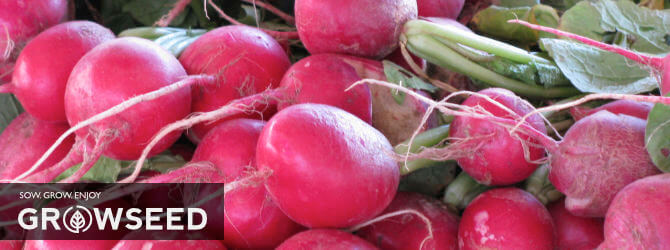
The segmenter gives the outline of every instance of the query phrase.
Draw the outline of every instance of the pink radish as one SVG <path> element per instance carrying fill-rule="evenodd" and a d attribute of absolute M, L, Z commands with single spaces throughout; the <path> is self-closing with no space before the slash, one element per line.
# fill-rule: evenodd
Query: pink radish
<path fill-rule="evenodd" d="M 218 217 L 223 219 L 212 221 L 208 224 L 207 229 L 211 235 L 219 236 L 227 246 L 234 248 L 274 248 L 290 236 L 304 229 L 288 218 L 270 198 L 261 181 L 254 185 L 244 186 L 233 190 L 227 193 L 219 199 L 217 198 L 201 206 L 210 217 Z M 247 119 L 235 119 L 223 123 L 211 130 L 199 144 L 193 159 L 194 162 L 208 162 L 213 164 L 223 172 L 228 183 L 246 177 L 255 169 L 256 145 L 261 132 L 265 124 L 263 121 Z M 198 198 L 202 199 L 216 191 L 212 187 L 206 187 Z"/>
<path fill-rule="evenodd" d="M 568 131 L 556 151 L 552 152 L 549 179 L 556 188 L 567 196 L 565 201 L 566 207 L 572 214 L 580 216 L 603 217 L 607 210 L 611 201 L 619 190 L 628 184 L 640 178 L 660 173 L 653 164 L 645 148 L 644 139 L 646 122 L 641 119 L 625 115 L 615 115 L 607 111 L 601 111 L 595 114 L 585 117 L 573 125 Z"/>
<path fill-rule="evenodd" d="M 147 40 L 129 37 L 116 39 L 97 46 L 86 54 L 75 66 L 68 80 L 65 95 L 65 108 L 68 121 L 73 127 L 81 127 L 80 122 L 85 124 L 96 121 L 85 130 L 81 129 L 75 131 L 81 148 L 74 148 L 66 158 L 47 172 L 31 177 L 30 181 L 44 182 L 51 180 L 65 169 L 83 160 L 82 168 L 62 182 L 74 182 L 90 169 L 101 155 L 120 160 L 135 160 L 139 158 L 145 145 L 161 127 L 189 115 L 191 101 L 190 88 L 183 88 L 188 83 L 197 83 L 203 81 L 213 81 L 213 78 L 196 77 L 185 79 L 186 73 L 176 58 L 154 43 Z M 163 151 L 178 139 L 180 133 L 173 133 L 161 140 L 150 154 L 154 154 Z M 107 117 L 103 120 L 87 120 L 92 117 Z M 155 91 L 170 93 L 158 96 Z M 143 95 L 151 92 L 150 96 Z M 85 151 L 86 157 L 81 156 Z M 120 110 L 118 105 L 123 106 Z"/>
<path fill-rule="evenodd" d="M 459 217 L 453 213 L 449 212 L 444 204 L 437 200 L 415 193 L 398 192 L 396 196 L 392 202 L 382 214 L 386 214 L 407 209 L 415 210 L 422 214 L 429 219 L 431 225 L 426 225 L 426 222 L 412 214 L 402 215 L 395 217 L 391 217 L 363 228 L 357 232 L 358 235 L 379 247 L 383 249 L 458 249 L 457 237 L 458 231 Z M 432 237 L 427 229 L 427 227 L 431 227 Z"/>
<path fill-rule="evenodd" d="M 192 88 L 192 96 L 193 100 L 192 107 L 192 112 L 204 112 L 213 110 L 228 103 L 232 100 L 249 95 L 255 94 L 264 90 L 277 87 L 284 74 L 290 65 L 289 59 L 278 42 L 261 30 L 247 26 L 233 25 L 218 28 L 205 34 L 188 47 L 180 57 L 180 61 L 189 74 L 207 74 L 219 76 L 216 85 L 198 86 Z M 194 126 L 189 136 L 196 142 L 215 126 L 224 121 L 208 124 L 201 124 Z M 273 112 L 258 112 L 260 113 L 241 114 L 242 117 L 257 118 L 268 118 Z"/>
<path fill-rule="evenodd" d="M 19 250 L 23 249 L 24 242 L 21 240 L 1 240 L 0 243 L 0 247 L 1 249 L 10 250 Z"/>
<path fill-rule="evenodd" d="M 594 249 L 604 240 L 603 227 L 603 220 L 599 218 L 590 218 L 580 217 L 570 214 L 565 208 L 564 200 L 562 199 L 549 205 L 548 209 L 553 219 L 557 233 L 557 249 L 562 250 L 583 250 Z"/>
<path fill-rule="evenodd" d="M 472 178 L 485 185 L 504 185 L 516 183 L 527 178 L 537 168 L 537 164 L 529 161 L 536 161 L 543 157 L 544 153 L 543 148 L 533 146 L 528 144 L 538 144 L 536 140 L 526 135 L 518 135 L 521 140 L 512 136 L 506 128 L 489 120 L 457 115 L 451 125 L 450 136 L 459 141 L 461 148 L 475 151 L 457 159 L 459 164 Z M 532 111 L 532 106 L 508 90 L 497 88 L 490 88 L 478 92 L 479 94 L 487 96 L 515 113 L 512 113 L 477 95 L 471 96 L 461 104 L 468 107 L 478 107 L 497 117 L 512 119 L 517 119 Z M 532 115 L 525 123 L 531 126 L 542 134 L 546 134 L 546 129 L 540 115 Z M 522 142 L 527 144 L 529 159 L 527 159 Z"/>
<path fill-rule="evenodd" d="M 78 62 L 69 78 L 65 96 L 66 113 L 70 124 L 75 124 L 111 107 L 130 97 L 157 89 L 177 81 L 186 76 L 185 72 L 177 60 L 164 50 L 150 41 L 136 38 L 119 38 L 94 48 Z M 107 132 L 118 133 L 104 152 L 106 156 L 121 160 L 133 160 L 138 158 L 144 144 L 163 126 L 186 116 L 190 111 L 190 95 L 188 87 L 176 91 L 169 95 L 147 102 L 139 104 L 128 111 L 95 124 L 88 129 L 77 131 L 77 136 L 88 140 L 99 139 Z M 168 148 L 178 137 L 180 133 L 174 133 L 163 141 L 153 152 L 158 153 Z"/>
<path fill-rule="evenodd" d="M 287 108 L 276 114 L 263 129 L 258 144 L 256 162 L 260 171 L 270 173 L 266 186 L 272 198 L 282 210 L 293 220 L 308 227 L 320 227 L 341 228 L 353 226 L 371 219 L 383 211 L 395 195 L 399 181 L 399 168 L 391 156 L 392 149 L 390 143 L 381 133 L 358 118 L 338 108 L 320 104 L 298 104 Z"/>
<path fill-rule="evenodd" d="M 43 30 L 65 20 L 68 15 L 68 0 L 23 0 L 21 1 L 4 1 L 0 2 L 0 78 L 6 75 L 10 75 L 12 67 L 2 67 L 12 63 L 29 40 Z"/>
<path fill-rule="evenodd" d="M 418 10 L 418 15 L 424 17 L 444 17 L 452 19 L 456 19 L 459 15 L 464 6 L 465 0 L 417 0 Z"/>
<path fill-rule="evenodd" d="M 662 174 L 644 178 L 636 181 L 628 185 L 620 191 L 614 199 L 607 213 L 605 220 L 605 241 L 597 249 L 666 249 L 670 244 L 670 218 L 665 211 L 670 205 L 670 196 L 667 195 L 670 191 L 670 174 Z"/>
<path fill-rule="evenodd" d="M 69 240 L 26 240 L 24 245 L 23 250 L 40 250 L 44 249 L 57 250 L 108 250 L 115 246 L 118 242 L 118 240 L 75 240 L 77 241 Z"/>
<path fill-rule="evenodd" d="M 530 194 L 518 188 L 498 188 L 484 192 L 474 199 L 464 211 L 459 228 L 458 237 L 459 246 L 460 250 L 477 249 L 554 249 L 556 245 L 556 234 L 550 214 L 542 204 Z"/>
<path fill-rule="evenodd" d="M 311 54 L 330 53 L 346 54 L 364 57 L 379 59 L 389 55 L 397 46 L 404 22 L 417 18 L 417 5 L 415 0 L 297 0 L 295 3 L 296 25 L 301 40 Z"/>
<path fill-rule="evenodd" d="M 204 235 L 197 233 L 190 233 L 187 235 L 179 235 L 175 232 L 163 231 L 135 231 L 128 234 L 121 240 L 117 244 L 113 246 L 112 250 L 133 250 L 137 249 L 148 250 L 175 250 L 198 249 L 225 250 L 226 248 L 220 241 L 214 240 L 207 240 Z M 174 240 L 174 238 L 193 238 L 186 240 Z"/>
<path fill-rule="evenodd" d="M 661 78 L 660 86 L 661 94 L 664 95 L 670 93 L 670 55 L 666 55 L 664 58 L 650 56 L 628 50 L 615 46 L 596 41 L 589 38 L 547 27 L 532 24 L 519 20 L 509 20 L 508 22 L 521 24 L 534 29 L 555 34 L 559 36 L 567 37 L 598 48 L 625 56 L 626 58 L 647 66 L 659 72 L 660 80 Z"/>
<path fill-rule="evenodd" d="M 623 114 L 635 117 L 646 120 L 653 106 L 651 103 L 630 101 L 628 100 L 619 100 L 611 102 L 593 109 L 591 109 L 580 107 L 574 107 L 569 111 L 575 120 L 579 120 L 586 116 L 596 113 L 601 110 L 606 110 L 614 114 Z"/>
<path fill-rule="evenodd" d="M 0 179 L 5 180 L 10 180 L 15 178 L 29 169 L 31 165 L 35 162 L 60 135 L 68 129 L 67 123 L 50 123 L 36 119 L 27 113 L 23 113 L 14 119 L 10 125 L 4 130 L 0 136 Z M 42 164 L 37 168 L 40 170 L 50 167 L 65 157 L 74 143 L 74 137 L 70 135 L 64 143 L 60 145 L 52 155 Z"/>
<path fill-rule="evenodd" d="M 15 94 L 27 112 L 39 119 L 57 122 L 66 122 L 64 99 L 65 88 L 72 69 L 82 56 L 101 43 L 114 39 L 114 34 L 108 29 L 98 24 L 88 21 L 71 21 L 54 26 L 41 33 L 28 43 L 21 53 L 17 60 L 11 83 L 0 86 L 0 92 L 10 92 Z"/>
<path fill-rule="evenodd" d="M 337 230 L 329 229 L 313 229 L 295 235 L 287 240 L 278 247 L 277 250 L 300 250 L 323 249 L 343 249 L 372 250 L 379 249 L 362 239 L 349 233 Z"/>

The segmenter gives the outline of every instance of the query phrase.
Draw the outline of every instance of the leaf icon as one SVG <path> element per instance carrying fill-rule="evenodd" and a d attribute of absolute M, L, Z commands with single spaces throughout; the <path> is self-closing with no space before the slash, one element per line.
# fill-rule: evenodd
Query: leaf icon
<path fill-rule="evenodd" d="M 79 233 L 80 229 L 84 227 L 85 225 L 85 219 L 79 210 L 77 210 L 73 215 L 70 220 L 70 226 L 77 231 L 74 233 Z"/>

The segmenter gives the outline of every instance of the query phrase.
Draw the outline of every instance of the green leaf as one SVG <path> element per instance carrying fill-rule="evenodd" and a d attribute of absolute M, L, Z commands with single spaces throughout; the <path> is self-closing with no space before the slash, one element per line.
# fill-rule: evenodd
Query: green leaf
<path fill-rule="evenodd" d="M 503 7 L 511 8 L 520 7 L 531 7 L 535 5 L 540 4 L 540 0 L 500 0 L 496 5 Z"/>
<path fill-rule="evenodd" d="M 556 37 L 554 35 L 536 31 L 521 25 L 507 23 L 508 20 L 519 19 L 532 23 L 550 27 L 557 27 L 559 22 L 559 17 L 556 11 L 549 6 L 539 4 L 532 7 L 524 7 L 508 8 L 493 5 L 479 12 L 473 17 L 472 21 L 476 26 L 478 31 L 494 37 L 511 41 L 515 41 L 525 45 L 536 43 L 540 37 Z"/>
<path fill-rule="evenodd" d="M 656 104 L 652 109 L 648 117 L 645 138 L 646 146 L 653 162 L 662 172 L 670 172 L 670 106 L 661 104 Z"/>
<path fill-rule="evenodd" d="M 653 10 L 646 8 L 640 7 L 631 1 L 625 0 L 614 1 L 606 0 L 601 0 L 597 1 L 583 1 L 573 7 L 564 14 L 561 21 L 561 29 L 574 33 L 589 37 L 602 42 L 606 33 L 621 33 L 624 37 L 625 44 L 619 44 L 637 51 L 655 54 L 666 53 L 670 51 L 670 44 L 666 43 L 666 36 L 670 35 L 670 10 Z"/>
<path fill-rule="evenodd" d="M 579 43 L 558 39 L 542 39 L 541 42 L 543 46 L 549 53 L 565 76 L 567 77 L 576 88 L 583 92 L 606 93 L 635 94 L 648 92 L 657 88 L 658 84 L 656 80 L 650 74 L 648 70 L 643 68 L 634 62 L 620 55 L 595 48 Z"/>
<path fill-rule="evenodd" d="M 24 112 L 23 108 L 17 99 L 11 94 L 0 94 L 0 134 L 11 122 L 15 117 Z"/>
<path fill-rule="evenodd" d="M 411 89 L 424 90 L 433 93 L 438 90 L 438 88 L 424 81 L 409 71 L 390 61 L 384 60 L 383 62 L 385 75 L 388 81 Z M 394 98 L 398 104 L 403 104 L 405 97 L 405 93 L 395 90 L 391 90 Z"/>
<path fill-rule="evenodd" d="M 174 6 L 177 0 L 167 0 L 163 1 L 147 0 L 132 0 L 123 6 L 123 11 L 129 13 L 134 19 L 140 23 L 145 26 L 151 26 L 163 16 L 169 12 Z M 173 20 L 171 24 L 175 26 L 179 26 L 183 23 L 186 18 L 188 11 L 184 10 Z"/>
<path fill-rule="evenodd" d="M 112 183 L 116 181 L 119 174 L 123 166 L 130 163 L 116 160 L 102 156 L 95 164 L 81 179 L 81 181 L 95 182 L 106 183 Z M 66 178 L 70 176 L 76 172 L 81 166 L 81 163 L 70 168 L 57 177 L 53 182 L 57 182 Z"/>
<path fill-rule="evenodd" d="M 542 85 L 546 87 L 563 86 L 570 85 L 569 80 L 563 75 L 558 67 L 553 65 L 533 63 L 527 64 L 520 64 L 504 58 L 496 57 L 493 60 L 479 63 L 483 66 L 497 73 L 523 82 L 532 85 Z"/>
<path fill-rule="evenodd" d="M 580 2 L 582 1 L 580 0 L 541 0 L 542 4 L 548 5 L 560 12 L 564 12 Z"/>
<path fill-rule="evenodd" d="M 424 168 L 414 171 L 409 174 L 402 177 L 398 186 L 399 191 L 411 192 L 415 192 L 430 196 L 437 196 L 455 178 L 456 169 L 458 168 L 456 162 L 436 162 L 434 166 Z"/>
<path fill-rule="evenodd" d="M 122 32 L 117 36 L 124 37 L 130 36 L 135 37 L 139 37 L 152 40 L 165 49 L 177 57 L 192 43 L 198 38 L 207 32 L 207 30 L 201 29 L 189 29 L 166 27 L 141 27 L 137 28 L 129 29 Z"/>

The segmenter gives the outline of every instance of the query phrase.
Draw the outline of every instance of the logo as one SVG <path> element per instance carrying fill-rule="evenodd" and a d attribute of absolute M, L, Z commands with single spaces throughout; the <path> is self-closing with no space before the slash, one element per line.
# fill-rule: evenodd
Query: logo
<path fill-rule="evenodd" d="M 76 234 L 87 231 L 91 227 L 93 219 L 90 210 L 83 206 L 77 205 L 68 208 L 65 212 L 62 218 L 64 227 L 69 231 Z M 68 214 L 73 214 L 68 218 L 71 218 L 67 222 Z M 84 213 L 86 216 L 85 218 Z"/>

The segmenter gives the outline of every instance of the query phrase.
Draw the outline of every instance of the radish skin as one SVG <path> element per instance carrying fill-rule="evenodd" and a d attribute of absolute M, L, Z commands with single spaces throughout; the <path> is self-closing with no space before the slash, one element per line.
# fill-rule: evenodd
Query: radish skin
<path fill-rule="evenodd" d="M 88 21 L 71 21 L 54 26 L 42 32 L 29 42 L 18 57 L 10 86 L 6 85 L 17 97 L 26 111 L 39 119 L 56 122 L 66 122 L 64 103 L 65 90 L 68 78 L 73 68 L 83 55 L 101 43 L 114 39 L 114 34 L 108 29 L 98 24 Z"/>
<path fill-rule="evenodd" d="M 465 3 L 465 0 L 417 0 L 418 10 L 418 15 L 424 17 L 443 17 L 452 19 L 456 19 L 459 15 Z"/>
<path fill-rule="evenodd" d="M 260 171 L 272 172 L 266 183 L 266 187 L 274 201 L 293 220 L 307 227 L 318 227 L 341 228 L 354 226 L 370 219 L 382 212 L 394 197 L 399 181 L 399 170 L 397 164 L 391 157 L 392 147 L 384 136 L 365 122 L 338 108 L 320 104 L 298 104 L 282 110 L 271 119 L 262 131 L 258 144 L 256 162 Z M 356 190 L 348 193 L 344 190 Z"/>
<path fill-rule="evenodd" d="M 459 249 L 465 250 L 472 249 L 554 249 L 556 245 L 556 234 L 550 214 L 544 206 L 530 194 L 518 188 L 497 188 L 483 193 L 473 200 L 463 213 L 458 234 Z"/>
<path fill-rule="evenodd" d="M 557 249 L 562 250 L 586 250 L 595 249 L 604 239 L 603 227 L 604 221 L 600 218 L 590 218 L 580 217 L 570 214 L 565 208 L 564 199 L 562 199 L 549 205 L 548 209 L 553 219 L 557 232 Z"/>
<path fill-rule="evenodd" d="M 374 250 L 378 248 L 358 237 L 349 233 L 332 229 L 314 229 L 299 233 L 288 239 L 277 248 L 277 250 L 295 250 L 324 249 L 346 249 L 369 250 Z"/>
<path fill-rule="evenodd" d="M 6 129 L 0 134 L 0 179 L 5 180 L 12 180 L 30 168 L 34 162 L 38 159 L 59 136 L 68 129 L 67 123 L 51 123 L 39 120 L 27 113 L 23 113 L 14 119 Z M 57 163 L 67 155 L 70 147 L 74 144 L 74 136 L 69 136 L 54 152 L 48 159 L 38 166 L 36 170 L 43 170 Z"/>
<path fill-rule="evenodd" d="M 179 59 L 189 75 L 206 74 L 218 76 L 216 84 L 192 87 L 192 112 L 205 112 L 214 110 L 234 100 L 272 88 L 276 88 L 290 65 L 288 57 L 278 42 L 261 30 L 249 26 L 233 25 L 218 28 L 210 31 L 198 39 L 185 50 Z M 196 143 L 210 130 L 225 120 L 225 118 L 217 122 L 195 125 L 188 135 Z M 268 119 L 275 111 L 271 109 L 230 117 L 229 119 L 241 117 L 259 119 Z"/>
<path fill-rule="evenodd" d="M 384 58 L 396 49 L 403 24 L 409 20 L 417 18 L 417 2 L 412 0 L 298 0 L 295 3 L 295 19 L 300 39 L 311 54 L 332 53 L 345 54 L 376 59 Z"/>
<path fill-rule="evenodd" d="M 383 249 L 458 249 L 457 237 L 459 220 L 458 216 L 448 211 L 446 206 L 437 200 L 415 193 L 399 192 L 392 202 L 382 214 L 385 214 L 407 209 L 412 209 L 421 213 L 429 219 L 430 224 L 426 225 L 425 221 L 412 214 L 403 215 L 389 218 L 360 229 L 356 234 Z M 430 235 L 426 227 L 431 227 L 432 234 L 432 238 L 427 239 Z"/>
<path fill-rule="evenodd" d="M 623 114 L 639 118 L 646 121 L 649 113 L 653 107 L 652 103 L 629 101 L 631 100 L 618 100 L 612 102 L 593 109 L 591 109 L 580 107 L 574 107 L 570 109 L 570 113 L 576 121 L 580 120 L 586 116 L 591 115 L 598 112 L 602 110 L 606 110 L 614 114 Z"/>
<path fill-rule="evenodd" d="M 607 213 L 605 220 L 605 241 L 597 249 L 663 249 L 670 245 L 670 219 L 665 212 L 670 203 L 670 198 L 668 194 L 670 191 L 670 174 L 661 174 L 644 178 L 636 181 L 628 185 L 619 192 L 613 201 Z"/>

